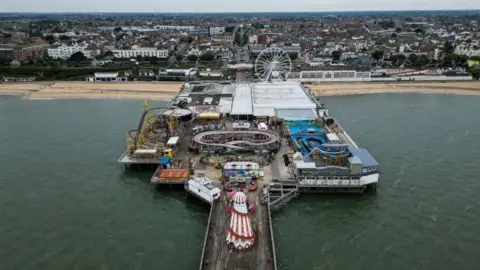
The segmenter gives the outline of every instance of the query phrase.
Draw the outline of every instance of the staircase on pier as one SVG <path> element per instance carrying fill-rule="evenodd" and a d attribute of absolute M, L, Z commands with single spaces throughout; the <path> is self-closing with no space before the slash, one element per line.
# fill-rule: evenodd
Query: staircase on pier
<path fill-rule="evenodd" d="M 267 194 L 268 198 L 267 200 L 269 203 L 271 211 L 277 210 L 284 206 L 291 200 L 299 195 L 298 185 L 296 181 L 283 181 L 279 182 L 275 182 L 270 184 L 267 189 Z"/>

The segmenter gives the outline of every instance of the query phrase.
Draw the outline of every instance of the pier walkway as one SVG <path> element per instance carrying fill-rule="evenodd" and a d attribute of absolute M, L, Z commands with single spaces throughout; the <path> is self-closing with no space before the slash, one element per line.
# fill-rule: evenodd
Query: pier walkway
<path fill-rule="evenodd" d="M 209 221 L 206 232 L 205 241 L 199 270 L 251 269 L 276 269 L 276 263 L 270 215 L 269 207 L 266 202 L 263 206 L 259 199 L 258 192 L 251 192 L 245 195 L 256 205 L 256 211 L 251 215 L 252 226 L 256 235 L 255 244 L 251 249 L 243 251 L 229 250 L 226 241 L 226 230 L 228 226 L 230 213 L 226 209 L 226 204 L 224 200 L 214 202 L 211 207 Z M 223 192 L 221 197 L 226 198 L 227 194 Z"/>

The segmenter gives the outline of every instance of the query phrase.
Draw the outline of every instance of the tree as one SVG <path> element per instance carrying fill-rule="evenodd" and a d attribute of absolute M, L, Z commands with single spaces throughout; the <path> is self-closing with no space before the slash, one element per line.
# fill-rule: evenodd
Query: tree
<path fill-rule="evenodd" d="M 395 27 L 395 23 L 392 21 L 382 21 L 377 24 L 381 25 L 383 28 L 388 29 L 386 28 L 391 28 Z"/>
<path fill-rule="evenodd" d="M 418 61 L 418 56 L 415 54 L 410 54 L 408 58 L 411 63 L 412 66 L 416 66 Z"/>
<path fill-rule="evenodd" d="M 480 56 L 474 56 L 470 57 L 470 60 L 476 61 L 480 61 Z"/>
<path fill-rule="evenodd" d="M 399 33 L 403 30 L 400 28 L 396 28 L 395 32 L 398 33 Z"/>
<path fill-rule="evenodd" d="M 51 44 L 53 44 L 55 41 L 55 37 L 52 35 L 47 35 L 46 37 L 45 35 L 45 40 Z"/>
<path fill-rule="evenodd" d="M 87 59 L 83 53 L 79 51 L 80 52 L 77 52 L 73 54 L 69 57 L 69 61 L 75 62 L 79 63 L 77 62 L 83 61 Z"/>
<path fill-rule="evenodd" d="M 248 36 L 247 32 L 244 32 L 243 39 L 243 44 L 248 44 L 249 40 L 249 36 Z"/>
<path fill-rule="evenodd" d="M 177 54 L 176 56 L 176 60 L 179 61 L 183 60 L 184 56 L 180 54 Z"/>
<path fill-rule="evenodd" d="M 390 56 L 389 57 L 390 62 L 391 60 L 392 65 L 395 65 L 398 61 L 398 55 L 392 55 Z"/>
<path fill-rule="evenodd" d="M 458 55 L 458 60 L 459 64 L 464 65 L 469 59 L 469 57 L 465 55 Z"/>
<path fill-rule="evenodd" d="M 473 67 L 470 71 L 471 74 L 473 79 L 478 80 L 480 79 L 480 66 L 478 65 L 477 65 Z"/>
<path fill-rule="evenodd" d="M 158 64 L 158 62 L 159 58 L 155 57 L 151 57 L 150 60 L 150 64 L 154 65 Z"/>
<path fill-rule="evenodd" d="M 424 30 L 419 28 L 416 28 L 415 31 L 415 33 L 419 34 L 423 34 L 424 32 Z"/>
<path fill-rule="evenodd" d="M 253 23 L 252 26 L 253 27 L 257 29 L 263 29 L 265 27 L 264 24 L 258 23 Z"/>
<path fill-rule="evenodd" d="M 200 56 L 200 60 L 205 61 L 210 61 L 214 60 L 215 56 L 214 52 L 208 51 L 204 53 Z"/>
<path fill-rule="evenodd" d="M 396 33 L 392 33 L 391 36 L 392 38 L 396 38 L 397 36 L 397 34 Z"/>
<path fill-rule="evenodd" d="M 235 44 L 238 44 L 236 45 L 242 46 L 243 44 L 243 39 L 240 33 L 240 32 L 237 31 L 235 34 L 234 40 Z"/>
<path fill-rule="evenodd" d="M 194 62 L 198 60 L 198 56 L 196 55 L 190 54 L 192 55 L 188 55 L 187 58 L 189 61 Z"/>
<path fill-rule="evenodd" d="M 451 53 L 448 54 L 448 55 L 444 57 L 443 61 L 445 66 L 452 66 L 456 65 L 456 64 L 458 60 L 458 55 Z"/>
<path fill-rule="evenodd" d="M 377 61 L 383 57 L 384 53 L 383 51 L 376 50 L 376 51 L 372 53 L 372 57 L 376 60 L 377 60 Z"/>
<path fill-rule="evenodd" d="M 453 42 L 447 41 L 444 44 L 444 49 L 445 53 L 450 54 L 454 52 L 455 46 L 451 43 Z"/>
<path fill-rule="evenodd" d="M 115 27 L 113 31 L 118 33 L 119 32 L 123 31 L 122 30 L 122 28 L 120 27 Z"/>
<path fill-rule="evenodd" d="M 0 65 L 6 65 L 10 64 L 10 63 L 12 60 L 8 58 L 4 57 L 1 57 L 0 55 Z"/>
<path fill-rule="evenodd" d="M 288 53 L 289 56 L 291 60 L 294 60 L 298 58 L 298 53 Z"/>
<path fill-rule="evenodd" d="M 425 55 L 421 55 L 418 62 L 418 66 L 423 67 L 429 63 L 430 61 L 428 57 L 428 56 Z"/>
<path fill-rule="evenodd" d="M 333 60 L 340 60 L 342 53 L 341 51 L 333 51 L 332 54 Z"/>
<path fill-rule="evenodd" d="M 187 41 L 188 43 L 192 43 L 194 41 L 194 37 L 192 36 L 188 36 Z"/>

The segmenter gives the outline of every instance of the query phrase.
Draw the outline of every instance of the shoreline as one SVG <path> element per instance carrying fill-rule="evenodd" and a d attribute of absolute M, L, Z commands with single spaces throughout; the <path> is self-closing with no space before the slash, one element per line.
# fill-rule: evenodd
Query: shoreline
<path fill-rule="evenodd" d="M 0 83 L 0 95 L 23 95 L 24 99 L 35 100 L 70 99 L 119 99 L 168 101 L 177 96 L 184 82 L 147 82 L 109 83 L 73 82 L 34 82 L 30 83 Z M 441 83 L 437 82 L 387 83 L 357 83 L 305 84 L 310 88 L 313 95 L 318 96 L 358 95 L 384 93 L 425 93 L 442 94 L 465 95 L 480 95 L 480 81 L 469 81 L 467 82 L 447 82 Z"/>

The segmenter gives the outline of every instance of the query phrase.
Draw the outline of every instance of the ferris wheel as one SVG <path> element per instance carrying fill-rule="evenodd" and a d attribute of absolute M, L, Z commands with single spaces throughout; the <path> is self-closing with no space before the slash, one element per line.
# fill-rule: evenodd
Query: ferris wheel
<path fill-rule="evenodd" d="M 260 53 L 255 61 L 255 73 L 258 78 L 264 81 L 269 81 L 273 79 L 286 80 L 291 70 L 291 60 L 289 56 L 286 52 L 279 48 L 275 47 L 269 47 Z"/>

